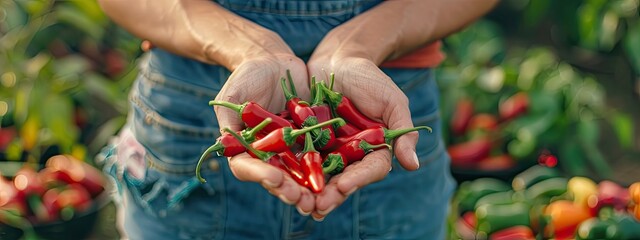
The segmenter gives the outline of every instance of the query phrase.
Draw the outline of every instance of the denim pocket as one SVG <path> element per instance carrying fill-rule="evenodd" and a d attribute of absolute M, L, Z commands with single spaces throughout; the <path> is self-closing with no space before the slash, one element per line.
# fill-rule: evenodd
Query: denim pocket
<path fill-rule="evenodd" d="M 116 184 L 118 193 L 114 195 L 118 201 L 125 193 L 130 196 L 133 202 L 120 206 L 127 208 L 137 208 L 143 211 L 148 218 L 152 218 L 159 223 L 163 223 L 182 239 L 211 239 L 221 235 L 224 224 L 225 205 L 223 197 L 224 187 L 222 173 L 217 169 L 211 168 L 203 170 L 203 176 L 209 181 L 203 185 L 193 175 L 165 173 L 153 167 L 153 158 L 135 138 L 129 129 L 125 128 L 108 149 L 108 152 L 104 158 L 104 169 Z M 217 161 L 220 159 L 213 159 L 210 161 Z"/>

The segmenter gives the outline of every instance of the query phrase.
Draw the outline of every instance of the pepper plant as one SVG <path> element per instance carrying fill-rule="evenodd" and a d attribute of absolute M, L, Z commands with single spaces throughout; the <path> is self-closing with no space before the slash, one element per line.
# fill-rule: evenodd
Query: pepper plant
<path fill-rule="evenodd" d="M 445 39 L 445 50 L 448 54 L 447 60 L 437 72 L 443 100 L 442 105 L 446 141 L 453 146 L 486 137 L 491 143 L 487 149 L 463 148 L 464 153 L 452 152 L 453 156 L 463 155 L 466 167 L 472 161 L 481 162 L 485 159 L 500 159 L 483 166 L 494 166 L 490 171 L 474 168 L 462 170 L 473 172 L 494 172 L 488 175 L 521 170 L 536 163 L 542 152 L 551 155 L 563 169 L 573 175 L 583 175 L 594 172 L 600 177 L 610 177 L 611 169 L 599 146 L 601 127 L 609 124 L 616 133 L 621 146 L 629 147 L 633 140 L 633 125 L 630 117 L 606 105 L 605 91 L 594 76 L 588 74 L 560 58 L 552 48 L 544 46 L 527 46 L 515 43 L 507 48 L 505 34 L 497 24 L 488 20 L 482 20 L 461 32 Z M 522 111 L 516 119 L 505 119 L 505 106 L 515 109 L 517 104 L 523 105 Z M 465 120 L 460 117 L 463 110 L 456 105 L 465 99 L 470 99 L 472 104 Z M 464 134 L 457 134 L 456 124 L 461 123 L 466 127 L 475 126 L 483 131 L 468 131 Z M 491 122 L 477 120 L 474 125 L 472 116 L 481 114 L 493 116 L 496 120 Z M 519 95 L 527 96 L 519 102 L 507 104 L 509 98 Z M 489 158 L 507 153 L 514 161 L 504 158 Z M 504 167 L 495 169 L 495 165 Z M 462 169 L 454 167 L 454 171 Z"/>
<path fill-rule="evenodd" d="M 139 53 L 137 40 L 108 20 L 95 1 L 14 0 L 0 2 L 0 49 L 0 117 L 2 121 L 0 129 L 0 161 L 18 161 L 41 162 L 54 154 L 71 154 L 86 161 L 89 156 L 93 156 L 123 124 L 126 110 L 126 92 L 136 74 L 132 63 L 123 59 L 134 59 Z"/>

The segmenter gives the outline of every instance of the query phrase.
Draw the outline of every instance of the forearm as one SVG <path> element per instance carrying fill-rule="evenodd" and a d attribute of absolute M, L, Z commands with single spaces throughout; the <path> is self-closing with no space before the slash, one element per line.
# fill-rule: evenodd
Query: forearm
<path fill-rule="evenodd" d="M 386 60 L 394 59 L 429 43 L 445 37 L 459 30 L 488 12 L 498 1 L 494 0 L 431 0 L 403 1 L 398 0 L 394 1 L 386 1 L 336 28 L 328 34 L 313 54 L 317 57 L 329 58 L 333 61 L 346 57 L 359 57 L 367 59 L 379 64 Z"/>
<path fill-rule="evenodd" d="M 210 1 L 196 0 L 99 0 L 104 12 L 117 23 L 139 38 L 150 40 L 155 46 L 180 55 L 208 63 L 216 63 L 233 70 L 246 59 L 268 55 L 292 54 L 291 50 L 277 34 L 235 14 Z"/>

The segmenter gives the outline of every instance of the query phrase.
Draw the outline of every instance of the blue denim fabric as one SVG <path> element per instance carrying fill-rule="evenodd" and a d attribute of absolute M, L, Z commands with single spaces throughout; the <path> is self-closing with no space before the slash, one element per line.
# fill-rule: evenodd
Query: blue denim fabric
<path fill-rule="evenodd" d="M 141 64 L 140 74 L 130 93 L 131 110 L 128 123 L 122 135 L 109 146 L 104 159 L 105 169 L 113 178 L 118 187 L 115 196 L 123 209 L 125 234 L 131 239 L 402 239 L 444 239 L 445 223 L 449 200 L 455 185 L 449 171 L 449 159 L 442 141 L 438 105 L 439 94 L 432 69 L 383 69 L 409 97 L 414 124 L 432 126 L 434 133 L 421 132 L 417 148 L 422 167 L 412 172 L 404 171 L 395 160 L 393 169 L 384 180 L 360 189 L 321 222 L 299 215 L 295 209 L 271 195 L 258 184 L 238 181 L 230 171 L 225 158 L 211 157 L 203 170 L 207 183 L 201 185 L 194 176 L 195 165 L 200 155 L 220 134 L 214 113 L 208 103 L 218 92 L 230 74 L 228 70 L 174 55 L 159 49 L 154 49 Z M 232 0 L 218 2 L 223 6 L 280 34 L 301 58 L 307 57 L 327 31 L 380 2 L 343 0 L 323 1 Z"/>

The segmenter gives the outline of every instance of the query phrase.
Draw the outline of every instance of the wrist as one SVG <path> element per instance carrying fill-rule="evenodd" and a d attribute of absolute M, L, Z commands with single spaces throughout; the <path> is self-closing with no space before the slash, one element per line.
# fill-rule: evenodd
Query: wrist
<path fill-rule="evenodd" d="M 208 62 L 214 62 L 223 66 L 232 71 L 242 64 L 257 59 L 270 59 L 295 57 L 294 53 L 279 35 L 267 29 L 263 29 L 256 33 L 251 34 L 257 37 L 258 40 L 248 39 L 230 39 L 236 43 L 222 44 L 213 42 L 204 44 L 202 50 L 203 54 Z M 233 48 L 221 47 L 222 46 L 228 46 L 231 45 L 237 46 Z"/>

